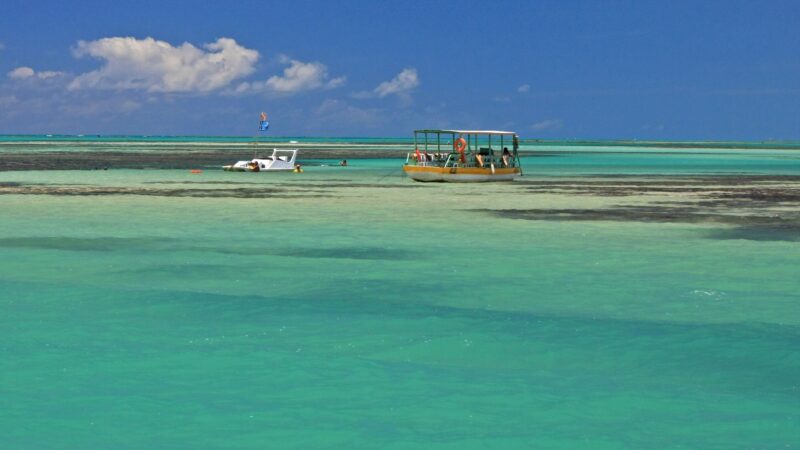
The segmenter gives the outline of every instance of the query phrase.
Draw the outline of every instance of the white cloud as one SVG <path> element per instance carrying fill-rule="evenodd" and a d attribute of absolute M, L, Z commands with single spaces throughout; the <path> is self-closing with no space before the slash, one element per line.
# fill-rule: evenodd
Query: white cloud
<path fill-rule="evenodd" d="M 306 63 L 296 60 L 289 60 L 289 67 L 285 68 L 283 72 L 283 76 L 272 76 L 265 82 L 265 86 L 273 90 L 280 92 L 291 93 L 316 89 L 323 87 L 333 88 L 342 85 L 345 80 L 344 76 L 327 81 L 328 75 L 327 67 L 323 64 L 318 62 L 310 62 Z"/>
<path fill-rule="evenodd" d="M 35 72 L 32 68 L 28 67 L 18 67 L 7 73 L 7 76 L 12 79 L 26 79 L 34 76 Z"/>
<path fill-rule="evenodd" d="M 563 125 L 563 121 L 559 119 L 548 119 L 543 121 L 537 122 L 530 126 L 531 130 L 536 131 L 552 131 L 560 129 Z"/>
<path fill-rule="evenodd" d="M 373 91 L 377 96 L 382 98 L 391 94 L 401 95 L 406 94 L 418 86 L 420 83 L 417 70 L 413 68 L 406 68 L 391 80 L 380 83 Z"/>
<path fill-rule="evenodd" d="M 51 71 L 43 71 L 37 72 L 33 69 L 29 67 L 21 66 L 23 67 L 18 67 L 9 72 L 8 72 L 7 76 L 11 79 L 17 80 L 30 79 L 28 78 L 48 79 L 63 75 L 63 72 Z"/>
<path fill-rule="evenodd" d="M 319 62 L 305 62 L 291 59 L 282 55 L 279 62 L 290 65 L 284 69 L 281 76 L 275 75 L 264 81 L 246 82 L 240 84 L 235 88 L 234 93 L 255 92 L 263 92 L 268 91 L 291 94 L 319 89 L 332 89 L 343 85 L 347 81 L 345 76 L 329 79 L 328 69 L 326 65 Z"/>
<path fill-rule="evenodd" d="M 346 78 L 347 77 L 343 76 L 342 77 L 338 77 L 333 79 L 326 83 L 325 87 L 331 89 L 342 86 L 346 83 Z"/>
<path fill-rule="evenodd" d="M 36 74 L 38 78 L 43 79 L 48 79 L 63 75 L 63 72 L 55 71 L 41 71 Z"/>
<path fill-rule="evenodd" d="M 520 93 L 528 93 L 530 90 L 530 85 L 526 84 L 522 84 L 524 85 L 519 86 L 517 90 Z"/>
<path fill-rule="evenodd" d="M 382 98 L 392 94 L 396 95 L 406 102 L 410 102 L 409 92 L 417 87 L 420 83 L 417 70 L 413 68 L 406 68 L 392 79 L 381 83 L 371 91 L 362 91 L 351 93 L 350 96 L 356 99 L 366 99 L 378 97 Z"/>
<path fill-rule="evenodd" d="M 100 69 L 82 74 L 75 78 L 69 86 L 71 90 L 96 88 L 107 89 L 136 89 L 151 92 L 208 92 L 225 87 L 235 80 L 251 74 L 259 57 L 258 51 L 246 48 L 229 38 L 219 38 L 216 42 L 203 45 L 203 50 L 188 43 L 175 47 L 164 41 L 158 41 L 152 38 L 138 39 L 131 37 L 112 37 L 91 41 L 79 41 L 73 52 L 78 57 L 90 56 L 105 61 Z"/>

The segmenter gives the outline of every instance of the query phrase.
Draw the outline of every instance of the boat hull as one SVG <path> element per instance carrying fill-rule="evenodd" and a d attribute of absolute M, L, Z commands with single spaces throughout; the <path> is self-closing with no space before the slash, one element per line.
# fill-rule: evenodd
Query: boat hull
<path fill-rule="evenodd" d="M 293 168 L 278 168 L 260 169 L 256 170 L 251 168 L 245 168 L 231 165 L 222 166 L 224 171 L 241 172 L 293 172 L 296 170 Z"/>
<path fill-rule="evenodd" d="M 296 163 L 297 149 L 279 149 L 275 148 L 271 156 L 259 158 L 255 158 L 251 160 L 243 160 L 231 165 L 226 165 L 222 167 L 224 171 L 243 172 L 295 172 L 298 165 Z"/>
<path fill-rule="evenodd" d="M 522 174 L 519 167 L 511 168 L 500 168 L 458 167 L 419 166 L 411 165 L 404 165 L 403 169 L 406 174 L 415 181 L 428 182 L 478 182 L 511 181 Z"/>

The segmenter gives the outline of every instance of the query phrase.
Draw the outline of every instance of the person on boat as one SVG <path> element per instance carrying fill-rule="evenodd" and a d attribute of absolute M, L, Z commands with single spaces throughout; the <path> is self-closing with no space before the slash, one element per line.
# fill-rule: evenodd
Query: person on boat
<path fill-rule="evenodd" d="M 340 166 L 343 166 L 344 167 L 348 165 L 347 161 L 348 160 L 344 159 L 340 162 Z"/>
<path fill-rule="evenodd" d="M 504 147 L 503 150 L 502 155 L 502 159 L 504 167 L 509 167 L 509 162 L 511 158 L 511 155 L 507 147 Z"/>

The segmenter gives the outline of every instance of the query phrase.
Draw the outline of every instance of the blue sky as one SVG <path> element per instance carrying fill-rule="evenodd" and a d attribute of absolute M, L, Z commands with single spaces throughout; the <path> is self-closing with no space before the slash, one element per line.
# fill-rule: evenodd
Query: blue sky
<path fill-rule="evenodd" d="M 279 136 L 408 136 L 415 127 L 501 128 L 517 130 L 524 138 L 573 139 L 800 140 L 800 1 L 644 1 L 396 2 L 342 1 L 223 2 L 143 1 L 132 2 L 84 1 L 62 2 L 5 0 L 0 17 L 0 133 L 169 134 L 253 135 L 260 111 L 270 114 L 270 133 Z"/>

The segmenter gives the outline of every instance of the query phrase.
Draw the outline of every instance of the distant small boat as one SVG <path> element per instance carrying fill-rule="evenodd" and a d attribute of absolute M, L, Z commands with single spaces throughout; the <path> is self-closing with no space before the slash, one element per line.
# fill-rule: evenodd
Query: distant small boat
<path fill-rule="evenodd" d="M 519 141 L 518 135 L 511 131 L 477 130 L 425 130 L 414 130 L 415 150 L 407 155 L 403 170 L 412 180 L 426 182 L 471 182 L 510 181 L 522 174 L 518 153 Z M 511 145 L 514 151 L 509 151 L 507 145 Z"/>
<path fill-rule="evenodd" d="M 239 161 L 235 164 L 222 166 L 225 171 L 250 172 L 256 172 L 295 171 L 296 167 L 296 158 L 298 150 L 294 149 L 287 150 L 281 149 L 274 149 L 271 156 L 249 160 Z"/>

